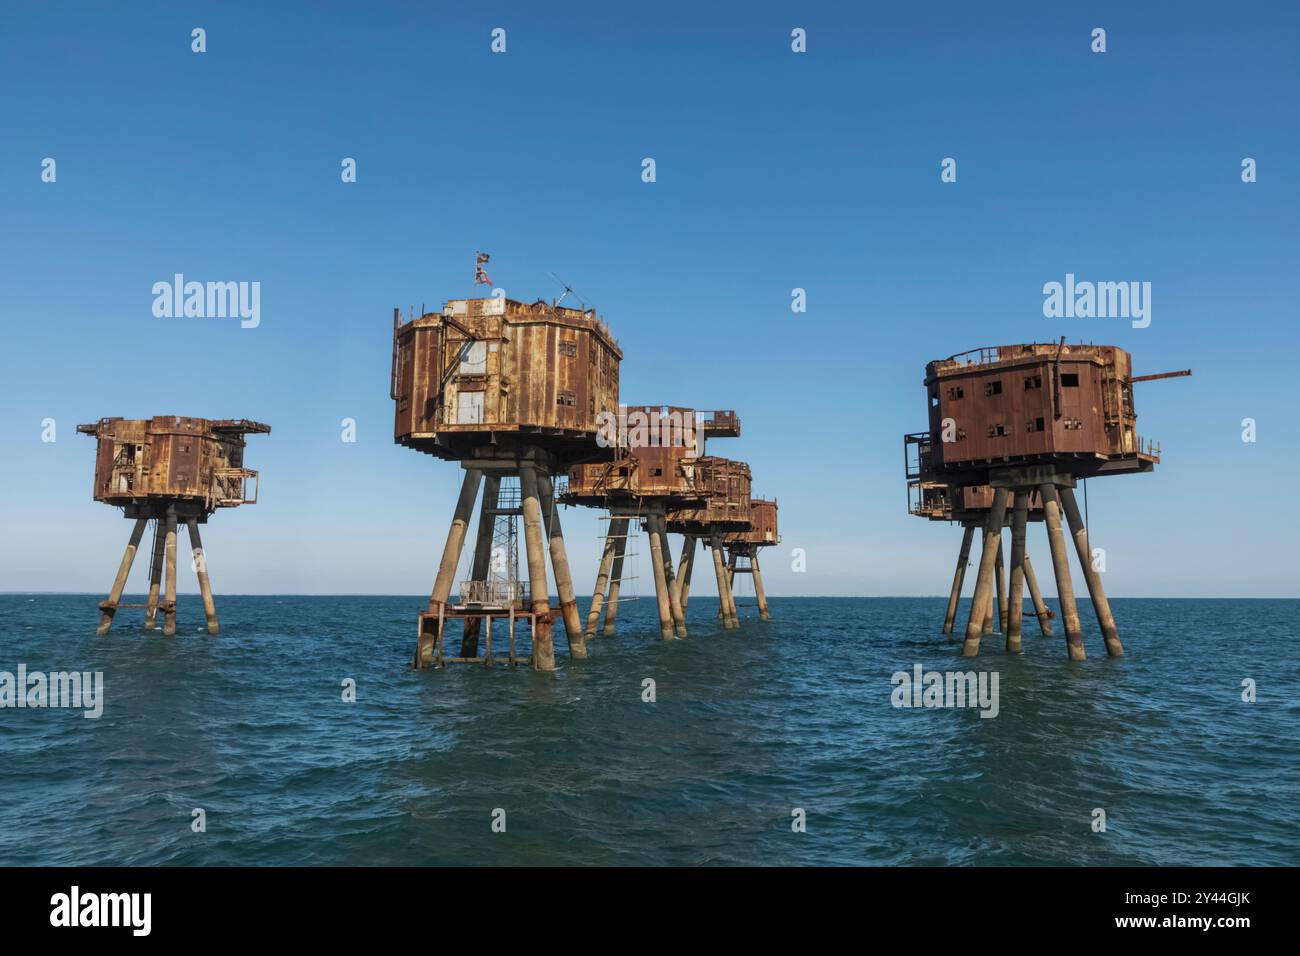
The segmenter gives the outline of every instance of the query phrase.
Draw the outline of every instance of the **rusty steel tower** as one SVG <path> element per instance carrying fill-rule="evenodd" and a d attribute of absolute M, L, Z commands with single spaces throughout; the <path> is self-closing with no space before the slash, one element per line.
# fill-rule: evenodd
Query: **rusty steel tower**
<path fill-rule="evenodd" d="M 93 490 L 94 499 L 119 507 L 135 523 L 108 599 L 100 603 L 101 617 L 97 634 L 107 634 L 119 607 L 145 607 L 145 628 L 154 630 L 158 610 L 164 611 L 164 636 L 175 634 L 177 524 L 182 521 L 187 526 L 209 634 L 218 634 L 219 624 L 198 527 L 217 509 L 257 503 L 258 472 L 244 468 L 245 434 L 269 434 L 270 426 L 247 420 L 215 420 L 161 415 L 150 419 L 105 418 L 95 423 L 79 425 L 76 431 L 96 437 L 97 451 Z M 151 520 L 155 523 L 148 600 L 143 606 L 119 603 L 143 533 Z"/>
<path fill-rule="evenodd" d="M 910 514 L 933 521 L 952 522 L 962 525 L 963 533 L 942 632 L 951 635 L 963 587 L 975 530 L 985 527 L 995 492 L 989 485 L 952 487 L 932 481 L 921 481 L 918 476 L 929 456 L 928 432 L 908 437 L 907 451 L 915 450 L 917 461 L 908 462 L 908 509 Z M 1024 590 L 1028 591 L 1043 637 L 1052 637 L 1054 614 L 1043 600 L 1027 548 L 1022 544 L 1020 561 L 1011 568 L 1011 599 L 1008 594 L 1003 542 L 999 539 L 995 562 L 997 615 L 995 619 L 991 603 L 985 610 L 982 629 L 984 636 L 993 632 L 995 620 L 1005 638 L 1007 652 L 1021 651 L 1021 626 Z M 1023 496 L 1009 495 L 1003 526 L 1012 529 L 1014 540 L 1015 516 L 1023 498 L 1027 522 L 1043 522 L 1045 517 L 1041 495 L 1036 489 Z"/>
<path fill-rule="evenodd" d="M 459 464 L 465 472 L 430 599 L 420 618 L 414 667 L 464 661 L 492 664 L 491 620 L 508 620 L 511 645 L 508 662 L 529 662 L 538 670 L 555 669 L 551 622 L 557 611 L 564 623 L 572 659 L 587 656 L 560 520 L 554 504 L 553 478 L 575 464 L 613 455 L 596 441 L 603 413 L 617 413 L 620 348 L 605 323 L 590 309 L 574 309 L 539 300 L 530 304 L 501 297 L 450 299 L 439 312 L 427 312 L 404 323 L 394 309 L 390 396 L 395 402 L 395 442 Z M 492 573 L 493 540 L 498 518 L 523 518 L 528 577 L 526 601 L 523 584 Z M 455 575 L 480 487 L 483 499 L 470 579 L 460 583 L 457 602 L 451 601 Z M 455 657 L 444 654 L 444 624 L 453 618 L 463 620 L 461 654 Z M 530 656 L 517 658 L 513 650 L 515 620 L 527 621 L 532 637 Z M 548 548 L 561 606 L 550 608 L 544 540 Z M 502 499 L 502 480 L 518 479 L 517 499 Z M 477 653 L 480 622 L 487 624 L 486 654 Z"/>
<path fill-rule="evenodd" d="M 749 573 L 751 577 L 760 620 L 768 620 L 770 616 L 765 594 L 759 561 L 760 548 L 774 546 L 780 543 L 778 523 L 778 508 L 776 500 L 751 498 L 749 526 L 723 532 L 721 536 L 722 543 L 727 552 L 728 584 L 733 603 L 735 594 L 734 579 L 736 573 Z"/>
<path fill-rule="evenodd" d="M 740 627 L 732 585 L 733 575 L 729 573 L 724 541 L 726 535 L 750 530 L 752 517 L 750 468 L 745 462 L 705 455 L 696 461 L 696 482 L 703 496 L 701 502 L 670 511 L 667 517 L 667 530 L 684 535 L 683 566 L 678 576 L 677 594 L 688 597 L 697 540 L 711 551 L 720 602 L 719 613 L 726 629 Z M 684 616 L 687 601 L 683 599 L 682 604 Z"/>
<path fill-rule="evenodd" d="M 1159 461 L 1159 446 L 1137 434 L 1132 385 L 1137 382 L 1191 374 L 1187 371 L 1133 377 L 1129 353 L 1115 346 L 1066 345 L 1063 337 L 1059 343 L 1032 343 L 978 349 L 928 363 L 925 377 L 929 406 L 929 432 L 904 436 L 908 474 L 922 498 L 944 491 L 950 498 L 949 511 L 968 526 L 961 551 L 968 553 L 978 515 L 984 521 L 978 574 L 963 646 L 963 656 L 976 656 L 992 604 L 998 559 L 1009 508 L 1012 533 L 1011 586 L 1006 626 L 1008 650 L 1019 651 L 1022 587 L 1027 576 L 1035 590 L 1031 567 L 1025 562 L 1025 529 L 1032 509 L 1038 501 L 1047 530 L 1070 660 L 1086 658 L 1061 519 L 1064 511 L 1108 654 L 1119 657 L 1123 650 L 1074 492 L 1078 478 L 1149 472 Z M 965 556 L 959 558 L 945 629 L 949 629 L 965 568 Z M 1040 609 L 1040 624 L 1049 626 Z"/>
<path fill-rule="evenodd" d="M 566 489 L 560 499 L 566 504 L 606 509 L 609 523 L 584 635 L 594 638 L 603 606 L 605 613 L 604 635 L 614 634 L 629 528 L 637 523 L 648 536 L 661 634 L 666 641 L 687 636 L 683 582 L 688 581 L 694 557 L 695 536 L 686 534 L 678 574 L 674 574 L 670 540 L 671 516 L 683 509 L 704 509 L 710 501 L 716 460 L 703 454 L 708 437 L 739 437 L 741 423 L 733 411 L 698 412 L 682 406 L 640 406 L 621 407 L 613 442 L 614 457 L 610 461 L 577 465 L 570 469 Z M 716 568 L 722 606 L 726 606 L 727 580 L 720 561 Z M 733 626 L 730 614 L 724 618 L 726 627 Z"/>

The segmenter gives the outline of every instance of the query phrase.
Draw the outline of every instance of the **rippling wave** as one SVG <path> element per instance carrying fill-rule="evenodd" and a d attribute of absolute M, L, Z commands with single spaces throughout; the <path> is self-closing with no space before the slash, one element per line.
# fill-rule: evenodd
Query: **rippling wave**
<path fill-rule="evenodd" d="M 622 605 L 617 636 L 591 641 L 589 660 L 569 665 L 561 627 L 556 627 L 557 674 L 463 666 L 441 671 L 409 670 L 419 597 L 218 597 L 222 635 L 206 637 L 198 598 L 182 596 L 176 639 L 142 631 L 138 611 L 122 611 L 109 638 L 94 637 L 98 595 L 0 595 L 0 671 L 103 671 L 106 709 L 97 721 L 76 710 L 0 709 L 0 864 L 688 864 L 1300 864 L 1296 821 L 1300 671 L 1294 650 L 1300 601 L 1112 600 L 1128 656 L 1109 661 L 1095 628 L 1086 634 L 1089 661 L 1067 663 L 1062 638 L 1046 639 L 1027 626 L 1023 656 L 1005 656 L 995 633 L 975 661 L 960 659 L 958 642 L 940 635 L 942 599 L 771 599 L 773 619 L 726 632 L 715 624 L 716 602 L 693 596 L 685 641 L 661 642 L 652 600 Z M 1000 714 L 984 720 L 972 709 L 897 709 L 891 705 L 891 674 L 919 663 L 927 670 L 998 671 Z M 1245 677 L 1258 682 L 1257 703 L 1240 699 Z M 357 702 L 342 702 L 344 678 L 357 680 Z M 191 832 L 193 809 L 206 810 L 206 833 Z M 656 703 L 642 702 L 642 680 L 655 680 Z M 1106 832 L 1092 832 L 1093 809 L 1106 811 Z M 806 811 L 806 833 L 791 831 L 795 809 Z M 506 833 L 492 832 L 496 809 L 506 813 Z"/>

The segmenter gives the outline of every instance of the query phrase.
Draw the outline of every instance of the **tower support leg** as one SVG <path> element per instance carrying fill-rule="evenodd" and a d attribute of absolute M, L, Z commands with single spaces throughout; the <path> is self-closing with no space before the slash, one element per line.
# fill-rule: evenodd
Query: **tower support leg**
<path fill-rule="evenodd" d="M 101 616 L 96 635 L 103 636 L 109 632 L 119 602 L 123 592 L 140 542 L 147 524 L 147 518 L 137 518 L 134 525 L 107 600 L 101 604 Z"/>
<path fill-rule="evenodd" d="M 616 538 L 613 562 L 611 567 L 608 597 L 606 601 L 603 636 L 613 636 L 615 630 L 624 561 L 629 531 L 631 527 L 630 519 L 619 519 L 621 523 L 620 536 Z"/>
<path fill-rule="evenodd" d="M 154 520 L 154 539 L 150 569 L 150 580 L 144 628 L 150 631 L 156 630 L 156 620 L 161 591 L 162 575 L 165 557 L 165 520 Z"/>
<path fill-rule="evenodd" d="M 1055 487 L 1045 482 L 1040 488 L 1042 498 L 1058 593 L 1066 633 L 1068 658 L 1073 661 L 1081 661 L 1086 659 L 1077 607 L 1070 572 L 1060 516 L 1059 502 Z"/>
<path fill-rule="evenodd" d="M 662 640 L 672 640 L 675 636 L 673 619 L 665 571 L 666 563 L 670 558 L 665 555 L 664 538 L 661 534 L 662 518 L 652 513 L 646 520 L 646 529 L 650 544 L 652 571 L 654 576 L 658 613 Z"/>
<path fill-rule="evenodd" d="M 680 584 L 674 571 L 670 540 L 667 530 L 665 518 L 660 517 L 659 522 L 664 563 L 664 570 L 668 591 L 670 611 L 672 618 L 675 637 L 682 638 L 687 636 L 684 614 L 680 601 Z"/>
<path fill-rule="evenodd" d="M 167 637 L 175 636 L 176 629 L 177 551 L 177 518 L 174 506 L 169 506 L 166 513 L 165 564 L 165 605 L 163 635 Z"/>
<path fill-rule="evenodd" d="M 206 557 L 201 540 L 197 519 L 188 518 L 186 522 L 192 551 L 192 555 L 200 590 L 208 634 L 215 635 L 219 633 L 219 626 L 211 584 L 206 563 Z"/>
<path fill-rule="evenodd" d="M 963 647 L 963 656 L 977 656 L 986 618 L 991 615 L 994 568 L 1001 535 L 1001 530 L 1007 502 L 1007 488 L 997 488 L 994 492 L 994 500 L 986 519 L 982 542 L 980 565 Z"/>
<path fill-rule="evenodd" d="M 1108 655 L 1112 657 L 1123 656 L 1123 649 L 1099 573 L 1093 565 L 1087 530 L 1079 511 L 1073 488 L 1062 487 L 1059 494 L 1076 548 L 1078 558 L 1103 637 Z"/>
<path fill-rule="evenodd" d="M 1007 604 L 1006 600 L 1007 588 L 1006 566 L 1004 559 L 1004 544 L 1002 532 L 999 530 L 999 537 L 995 568 L 996 572 L 996 591 L 998 618 L 998 626 L 1001 633 L 1005 635 L 1007 626 Z"/>
<path fill-rule="evenodd" d="M 443 610 L 449 598 L 454 582 L 454 576 L 463 548 L 468 526 L 483 477 L 482 472 L 476 469 L 465 469 L 465 473 L 427 610 L 432 617 L 426 617 L 418 641 L 414 667 L 420 668 L 434 662 L 435 648 L 440 647 L 444 622 Z"/>
<path fill-rule="evenodd" d="M 586 639 L 595 637 L 605 592 L 608 586 L 615 552 L 615 538 L 619 531 L 620 520 L 625 525 L 625 520 L 615 518 L 611 516 L 607 530 L 596 582 L 584 632 Z"/>
<path fill-rule="evenodd" d="M 488 474 L 484 477 L 482 502 L 480 508 L 471 575 L 472 581 L 487 581 L 491 567 L 491 552 L 495 522 L 495 514 L 499 501 L 500 476 Z M 481 625 L 479 617 L 464 619 L 461 651 L 460 656 L 466 658 L 477 657 Z"/>
<path fill-rule="evenodd" d="M 758 559 L 758 548 L 756 547 L 750 552 L 751 572 L 755 593 L 755 598 L 760 620 L 768 620 L 770 617 Z"/>
<path fill-rule="evenodd" d="M 1004 630 L 1006 641 L 1005 648 L 1008 653 L 1020 653 L 1022 627 L 1025 539 L 1028 507 L 1028 494 L 1018 490 L 1014 495 L 1014 504 L 1010 561 L 1010 577 L 1009 602 Z"/>
<path fill-rule="evenodd" d="M 970 553 L 971 545 L 975 530 L 974 524 L 964 524 L 963 536 L 946 611 L 942 633 L 951 635 L 959 603 Z"/>
<path fill-rule="evenodd" d="M 726 568 L 728 597 L 730 611 L 720 605 L 719 616 L 726 618 L 729 614 L 738 620 L 738 616 L 734 602 L 734 584 L 736 557 L 734 551 L 726 552 L 724 547 L 724 563 Z"/>
<path fill-rule="evenodd" d="M 715 531 L 710 534 L 710 547 L 712 551 L 716 578 L 719 595 L 720 611 L 722 615 L 724 629 L 738 628 L 738 621 L 731 599 L 731 592 L 727 569 L 724 563 L 723 550 L 720 535 Z"/>
<path fill-rule="evenodd" d="M 696 537 L 692 535 L 685 535 L 682 558 L 682 569 L 678 576 L 680 581 L 680 601 L 684 617 L 687 610 L 689 593 L 696 549 Z"/>
<path fill-rule="evenodd" d="M 1040 627 L 1041 636 L 1052 637 L 1053 633 L 1051 622 L 1051 615 L 1042 597 L 1030 557 L 1026 550 L 1023 560 L 1023 567 L 1025 582 L 1028 588 Z"/>
<path fill-rule="evenodd" d="M 576 595 L 564 540 L 558 508 L 554 502 L 552 478 L 546 470 L 537 468 L 536 472 L 553 572 L 560 603 L 560 608 L 571 659 L 584 659 L 587 655 L 585 641 Z"/>
<path fill-rule="evenodd" d="M 531 607 L 535 617 L 533 633 L 533 666 L 535 670 L 554 671 L 555 665 L 543 539 L 543 523 L 537 471 L 530 464 L 520 468 L 521 501 L 524 518 L 525 541 L 529 576 Z"/>

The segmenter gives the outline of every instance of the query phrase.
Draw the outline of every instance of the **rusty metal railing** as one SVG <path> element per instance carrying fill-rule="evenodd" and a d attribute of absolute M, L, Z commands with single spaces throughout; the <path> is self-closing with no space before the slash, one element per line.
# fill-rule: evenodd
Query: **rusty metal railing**
<path fill-rule="evenodd" d="M 459 603 L 467 605 L 508 608 L 513 604 L 522 601 L 529 592 L 529 581 L 486 580 L 488 581 L 460 581 L 458 593 Z"/>
<path fill-rule="evenodd" d="M 214 500 L 218 507 L 231 507 L 257 503 L 259 480 L 258 471 L 242 468 L 227 468 L 213 471 L 214 485 Z M 252 480 L 252 496 L 248 495 L 248 482 Z"/>

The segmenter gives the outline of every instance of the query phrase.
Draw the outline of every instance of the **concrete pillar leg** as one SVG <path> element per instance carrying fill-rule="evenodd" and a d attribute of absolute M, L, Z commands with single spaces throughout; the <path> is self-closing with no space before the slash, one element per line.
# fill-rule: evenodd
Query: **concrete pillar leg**
<path fill-rule="evenodd" d="M 669 604 L 673 622 L 674 633 L 677 638 L 683 638 L 687 636 L 684 614 L 680 601 L 680 583 L 674 571 L 670 540 L 666 526 L 666 520 L 660 516 L 659 523 L 661 534 L 665 576 L 668 588 Z"/>
<path fill-rule="evenodd" d="M 150 569 L 150 581 L 145 620 L 145 629 L 150 631 L 155 630 L 158 606 L 161 594 L 161 586 L 165 555 L 165 520 L 154 520 L 154 539 Z"/>
<path fill-rule="evenodd" d="M 1004 558 L 1004 543 L 1002 535 L 999 531 L 999 539 L 995 565 L 996 577 L 996 591 L 999 631 L 1005 635 L 1007 624 L 1007 615 L 1006 590 L 1007 586 L 1006 569 Z"/>
<path fill-rule="evenodd" d="M 176 629 L 176 611 L 175 607 L 177 580 L 177 517 L 173 506 L 169 506 L 166 515 L 165 560 L 165 605 L 163 635 L 169 637 L 174 636 Z"/>
<path fill-rule="evenodd" d="M 1088 535 L 1072 488 L 1061 487 L 1059 494 L 1076 548 L 1078 558 L 1109 656 L 1114 657 L 1123 656 L 1123 649 L 1099 573 L 1093 566 Z"/>
<path fill-rule="evenodd" d="M 490 474 L 485 476 L 483 484 L 483 494 L 476 533 L 475 549 L 470 577 L 471 581 L 486 581 L 490 575 L 491 565 L 491 551 L 496 517 L 494 513 L 499 501 L 500 476 Z M 464 619 L 460 657 L 471 658 L 478 656 L 478 647 L 481 622 L 479 618 Z"/>
<path fill-rule="evenodd" d="M 615 630 L 625 553 L 630 527 L 629 519 L 623 517 L 620 521 L 620 531 L 615 540 L 614 560 L 611 569 L 608 596 L 606 603 L 603 636 L 613 636 Z"/>
<path fill-rule="evenodd" d="M 482 480 L 482 472 L 476 469 L 466 469 L 441 560 L 426 612 L 433 617 L 424 618 L 424 626 L 418 640 L 414 667 L 419 668 L 434 662 L 435 651 L 442 636 L 438 631 L 442 626 L 440 611 L 448 601 L 454 582 L 455 572 L 460 559 L 467 531 Z"/>
<path fill-rule="evenodd" d="M 680 601 L 684 617 L 687 610 L 689 593 L 696 549 L 696 538 L 692 535 L 685 535 L 682 556 L 682 569 L 679 574 L 680 582 Z"/>
<path fill-rule="evenodd" d="M 141 539 L 147 524 L 147 518 L 138 518 L 134 525 L 107 600 L 101 606 L 101 616 L 96 635 L 103 636 L 109 632 L 117 605 L 121 598 Z"/>
<path fill-rule="evenodd" d="M 753 582 L 756 602 L 760 620 L 768 620 L 770 617 L 758 559 L 758 548 L 754 548 L 750 555 Z"/>
<path fill-rule="evenodd" d="M 1015 492 L 1010 561 L 1010 587 L 1005 630 L 1006 642 L 1005 646 L 1008 653 L 1020 653 L 1022 628 L 1025 538 L 1028 508 L 1028 495 L 1023 492 Z"/>
<path fill-rule="evenodd" d="M 738 615 L 737 606 L 735 602 L 735 570 L 737 563 L 737 556 L 734 550 L 727 555 L 728 585 L 728 596 L 732 615 L 738 622 Z"/>
<path fill-rule="evenodd" d="M 719 595 L 720 611 L 722 615 L 724 629 L 731 629 L 739 626 L 732 603 L 727 569 L 724 563 L 722 543 L 718 534 L 714 531 L 710 537 L 710 547 L 712 551 L 716 578 Z"/>
<path fill-rule="evenodd" d="M 657 605 L 662 639 L 671 640 L 675 638 L 673 619 L 665 571 L 664 542 L 660 532 L 662 519 L 656 515 L 649 515 L 646 520 L 646 530 L 650 544 L 652 570 L 654 577 Z"/>
<path fill-rule="evenodd" d="M 545 616 L 537 619 L 533 632 L 533 666 L 536 670 L 551 671 L 555 669 L 554 653 L 549 610 L 549 600 L 543 539 L 542 512 L 539 494 L 537 473 L 533 466 L 525 464 L 520 470 L 521 497 L 529 578 L 531 607 L 534 614 Z"/>
<path fill-rule="evenodd" d="M 1042 597 L 1029 555 L 1026 550 L 1023 560 L 1023 567 L 1025 582 L 1028 588 L 1040 627 L 1041 636 L 1052 637 L 1054 632 L 1051 623 L 1051 614 Z"/>
<path fill-rule="evenodd" d="M 951 635 L 959 603 L 970 553 L 975 527 L 972 523 L 964 526 L 963 536 L 946 611 L 942 633 Z"/>
<path fill-rule="evenodd" d="M 1063 531 L 1061 526 L 1059 502 L 1055 487 L 1045 482 L 1040 488 L 1042 498 L 1058 593 L 1066 633 L 1068 658 L 1073 661 L 1081 661 L 1086 659 L 1077 607 L 1071 579 Z"/>
<path fill-rule="evenodd" d="M 571 659 L 584 659 L 587 655 L 585 641 L 576 595 L 562 530 L 559 512 L 554 500 L 551 475 L 539 468 L 536 472 L 540 496 L 540 504 L 549 519 L 546 524 L 552 568 L 555 580 Z"/>
<path fill-rule="evenodd" d="M 215 604 L 206 562 L 206 556 L 202 544 L 197 520 L 189 517 L 186 521 L 192 552 L 193 562 L 196 570 L 206 622 L 208 635 L 215 635 L 219 633 L 219 625 L 215 608 Z"/>
<path fill-rule="evenodd" d="M 726 569 L 727 587 L 727 601 L 725 605 L 720 604 L 719 615 L 725 619 L 729 618 L 735 618 L 738 626 L 738 614 L 734 599 L 735 590 L 734 585 L 736 556 L 734 552 L 726 552 L 724 546 L 724 564 Z"/>
<path fill-rule="evenodd" d="M 997 488 L 994 492 L 994 500 L 986 519 L 982 542 L 980 565 L 963 647 L 963 656 L 974 656 L 978 655 L 981 638 L 984 632 L 984 622 L 991 612 L 994 570 L 1008 495 L 1007 488 Z"/>
<path fill-rule="evenodd" d="M 592 600 L 584 629 L 585 638 L 595 638 L 605 591 L 608 586 L 615 550 L 615 536 L 618 532 L 619 519 L 611 517 L 608 526 Z"/>

